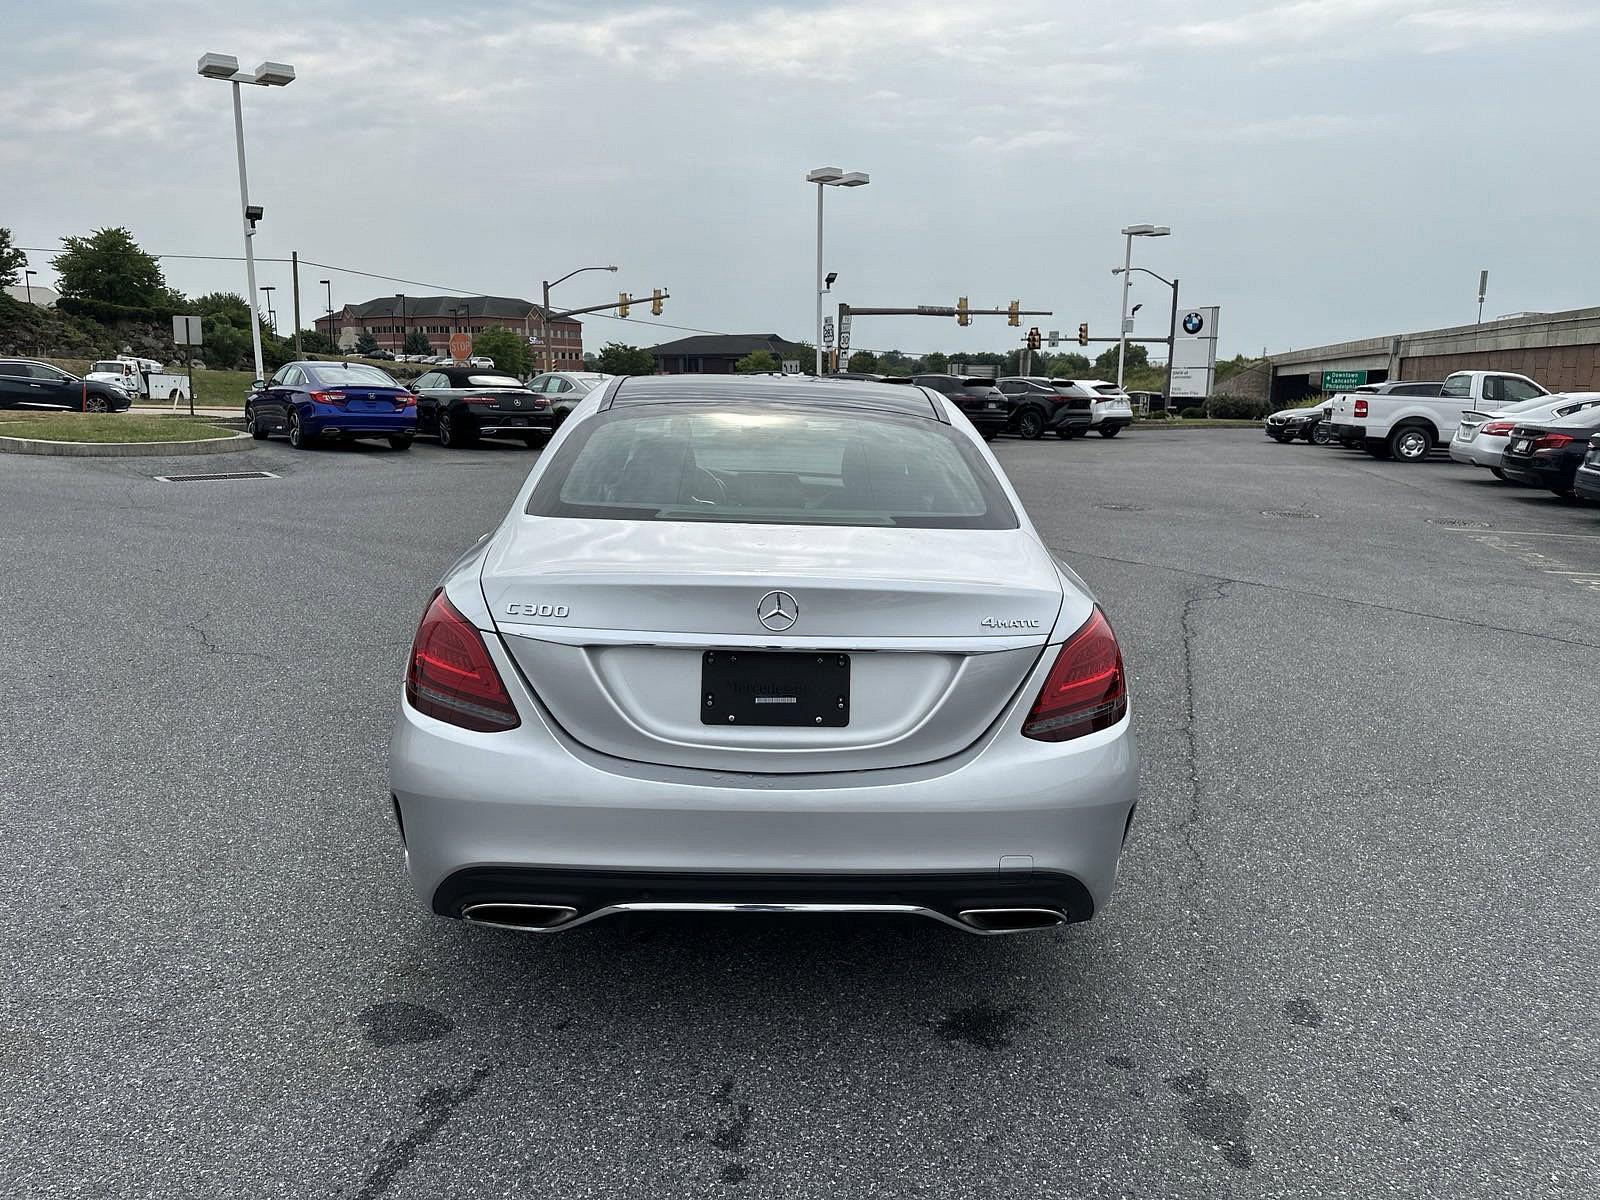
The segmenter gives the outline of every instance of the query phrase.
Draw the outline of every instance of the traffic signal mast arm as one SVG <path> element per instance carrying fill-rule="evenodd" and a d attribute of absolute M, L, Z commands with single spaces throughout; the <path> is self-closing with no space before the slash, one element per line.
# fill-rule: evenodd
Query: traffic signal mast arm
<path fill-rule="evenodd" d="M 914 307 L 862 307 L 841 305 L 841 310 L 852 315 L 901 315 L 949 317 L 958 315 L 957 306 L 939 306 L 921 305 Z M 1010 308 L 979 309 L 967 308 L 968 315 L 1011 316 Z M 1019 315 L 1054 315 L 1052 310 L 1018 310 Z"/>
<path fill-rule="evenodd" d="M 620 296 L 617 300 L 596 305 L 552 312 L 547 315 L 551 321 L 571 316 L 622 308 L 634 303 L 641 303 L 648 299 L 652 304 L 653 312 L 657 302 L 670 298 L 670 293 L 664 290 L 650 297 L 643 298 L 631 295 Z"/>

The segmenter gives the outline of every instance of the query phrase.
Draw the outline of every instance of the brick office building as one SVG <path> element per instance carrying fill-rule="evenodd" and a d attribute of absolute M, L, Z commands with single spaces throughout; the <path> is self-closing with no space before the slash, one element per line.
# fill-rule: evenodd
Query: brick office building
<path fill-rule="evenodd" d="M 540 306 L 518 298 L 482 296 L 408 296 L 393 295 L 349 305 L 315 320 L 316 329 L 333 337 L 340 348 L 353 350 L 362 331 L 369 333 L 383 349 L 402 354 L 405 336 L 413 331 L 424 334 L 435 354 L 447 354 L 449 338 L 456 332 L 472 333 L 503 326 L 532 339 L 542 336 Z M 582 325 L 572 318 L 559 318 L 550 325 L 551 355 L 549 369 L 579 370 L 583 368 Z"/>

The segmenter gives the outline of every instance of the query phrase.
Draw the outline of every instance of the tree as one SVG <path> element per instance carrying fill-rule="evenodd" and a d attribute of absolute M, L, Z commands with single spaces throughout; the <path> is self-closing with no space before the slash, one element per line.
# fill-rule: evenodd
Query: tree
<path fill-rule="evenodd" d="M 530 349 L 524 336 L 502 326 L 497 326 L 475 333 L 474 338 L 473 353 L 493 359 L 496 369 L 501 372 L 519 377 L 527 375 L 530 370 Z"/>
<path fill-rule="evenodd" d="M 319 329 L 301 330 L 301 342 L 304 352 L 308 354 L 333 355 L 340 353 L 339 349 L 328 335 Z"/>
<path fill-rule="evenodd" d="M 406 333 L 403 344 L 403 350 L 404 354 L 421 355 L 433 355 L 435 352 L 427 336 L 421 330 L 413 329 Z"/>
<path fill-rule="evenodd" d="M 876 355 L 869 351 L 861 350 L 851 354 L 848 360 L 847 369 L 853 372 L 877 373 L 878 364 Z"/>
<path fill-rule="evenodd" d="M 920 361 L 920 371 L 924 373 L 939 374 L 947 372 L 949 364 L 948 356 L 941 352 L 933 352 L 922 357 Z"/>
<path fill-rule="evenodd" d="M 1114 378 L 1118 368 L 1119 345 L 1113 345 L 1095 359 L 1093 366 L 1098 374 L 1108 379 Z M 1129 342 L 1126 348 L 1125 369 L 1129 370 L 1148 366 L 1148 348 L 1142 344 Z"/>
<path fill-rule="evenodd" d="M 380 349 L 380 345 L 369 329 L 363 328 L 358 334 L 356 342 L 356 350 L 358 354 L 368 355 Z"/>
<path fill-rule="evenodd" d="M 655 360 L 647 350 L 613 341 L 605 344 L 594 361 L 594 369 L 600 372 L 619 375 L 647 375 L 655 373 Z"/>
<path fill-rule="evenodd" d="M 27 264 L 26 254 L 21 250 L 14 247 L 12 231 L 8 228 L 0 227 L 0 287 L 9 286 L 16 283 L 19 271 L 25 269 Z"/>
<path fill-rule="evenodd" d="M 740 373 L 774 373 L 781 370 L 781 362 L 767 349 L 758 349 L 740 358 L 735 364 L 735 372 Z"/>
<path fill-rule="evenodd" d="M 66 248 L 52 260 L 58 279 L 59 290 L 63 296 L 124 306 L 150 308 L 161 304 L 168 293 L 158 260 L 138 247 L 127 228 L 96 229 L 88 238 L 69 237 L 64 240 Z"/>
<path fill-rule="evenodd" d="M 878 355 L 877 369 L 880 374 L 892 376 L 909 376 L 914 373 L 915 363 L 899 350 L 890 350 Z"/>
<path fill-rule="evenodd" d="M 1047 373 L 1052 378 L 1065 378 L 1086 377 L 1093 367 L 1087 357 L 1077 352 L 1069 352 L 1052 356 L 1048 360 Z"/>
<path fill-rule="evenodd" d="M 779 356 L 780 360 L 786 358 L 797 360 L 800 365 L 800 372 L 807 374 L 813 374 L 816 369 L 816 349 L 814 344 L 803 342 L 789 343 L 788 348 Z M 825 368 L 829 358 L 825 353 L 824 358 Z"/>

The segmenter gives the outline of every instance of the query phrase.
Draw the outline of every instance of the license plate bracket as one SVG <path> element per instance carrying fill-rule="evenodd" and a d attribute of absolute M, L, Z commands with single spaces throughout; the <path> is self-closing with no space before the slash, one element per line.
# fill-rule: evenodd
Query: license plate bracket
<path fill-rule="evenodd" d="M 700 703 L 701 723 L 708 726 L 799 727 L 827 728 L 849 726 L 851 656 L 832 652 L 745 651 L 716 650 L 703 652 Z"/>

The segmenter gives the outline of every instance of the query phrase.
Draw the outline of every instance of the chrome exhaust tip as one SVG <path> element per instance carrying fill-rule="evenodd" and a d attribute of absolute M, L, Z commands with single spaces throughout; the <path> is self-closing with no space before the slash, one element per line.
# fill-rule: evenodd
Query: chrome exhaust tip
<path fill-rule="evenodd" d="M 980 932 L 992 934 L 1029 931 L 1049 928 L 1066 923 L 1066 916 L 1060 911 L 1041 908 L 985 908 L 962 910 L 958 915 L 959 921 Z"/>
<path fill-rule="evenodd" d="M 525 932 L 542 932 L 554 930 L 572 922 L 577 915 L 577 909 L 570 906 L 504 902 L 489 902 L 469 905 L 462 909 L 461 918 L 470 923 Z"/>

